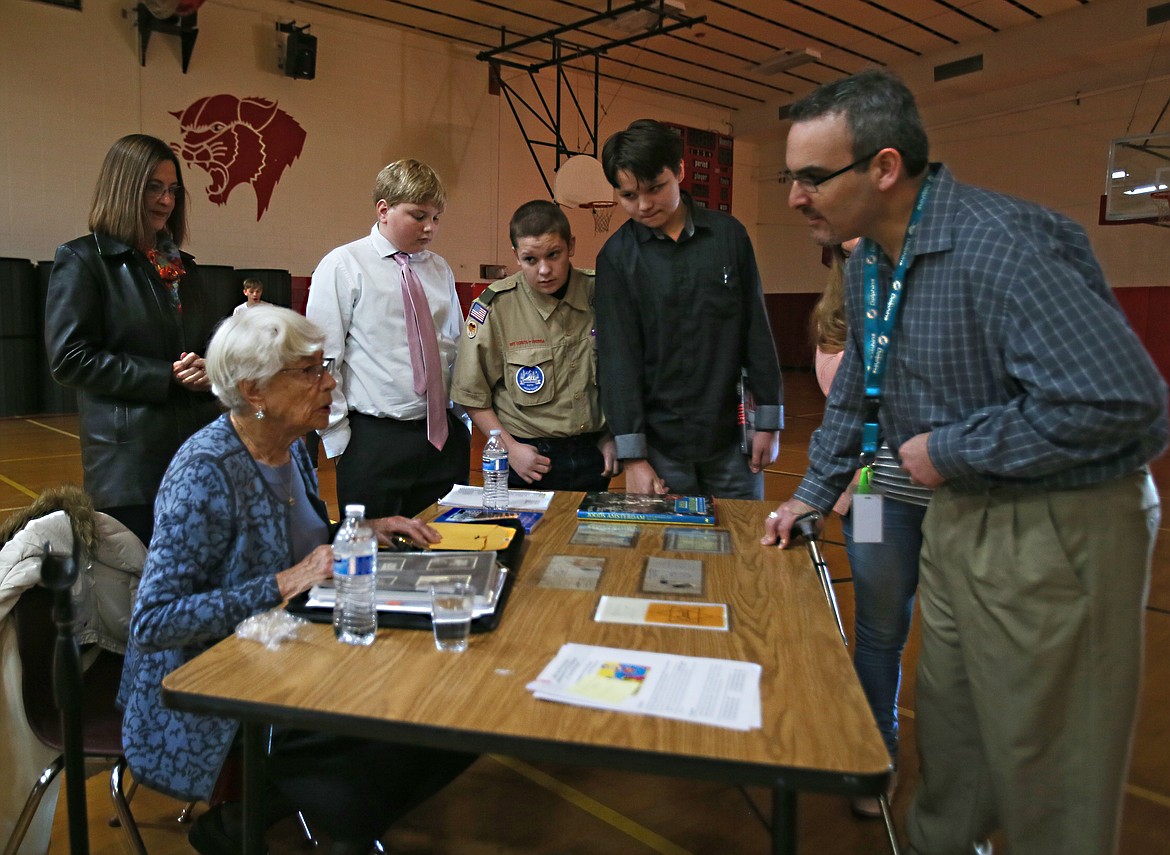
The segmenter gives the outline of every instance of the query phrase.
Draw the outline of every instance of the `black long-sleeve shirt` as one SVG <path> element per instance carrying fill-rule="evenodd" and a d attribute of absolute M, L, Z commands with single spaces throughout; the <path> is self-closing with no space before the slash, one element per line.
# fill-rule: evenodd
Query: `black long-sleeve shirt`
<path fill-rule="evenodd" d="M 742 224 L 730 215 L 697 207 L 683 194 L 689 213 L 687 225 L 677 242 L 631 219 L 605 243 L 598 257 L 595 300 L 599 377 L 603 411 L 616 440 L 619 458 L 645 458 L 647 445 L 682 462 L 695 462 L 711 458 L 739 442 L 736 384 L 744 367 L 757 405 L 756 428 L 777 431 L 781 426 L 782 381 L 752 245 Z"/>

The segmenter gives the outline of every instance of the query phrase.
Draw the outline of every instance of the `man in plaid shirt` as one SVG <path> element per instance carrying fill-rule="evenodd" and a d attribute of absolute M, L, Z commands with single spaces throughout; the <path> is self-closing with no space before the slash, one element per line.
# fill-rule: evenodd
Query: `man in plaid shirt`
<path fill-rule="evenodd" d="M 922 777 L 906 824 L 913 851 L 924 854 L 987 851 L 982 840 L 1001 828 L 1012 853 L 1108 853 L 1114 851 L 1139 686 L 1144 610 L 1152 549 L 1160 517 L 1158 497 L 1145 464 L 1166 448 L 1167 386 L 1121 313 L 1081 228 L 1059 214 L 1013 198 L 958 183 L 944 165 L 928 163 L 928 144 L 913 97 L 903 83 L 884 71 L 869 71 L 821 87 L 791 108 L 787 155 L 790 206 L 805 216 L 815 241 L 826 246 L 861 234 L 864 239 L 846 269 L 849 342 L 820 427 L 810 443 L 810 467 L 794 496 L 769 516 L 764 541 L 787 546 L 793 519 L 810 510 L 828 512 L 856 469 L 867 423 L 888 442 L 913 480 L 936 490 L 923 524 L 920 582 L 922 646 L 917 685 L 917 722 Z"/>

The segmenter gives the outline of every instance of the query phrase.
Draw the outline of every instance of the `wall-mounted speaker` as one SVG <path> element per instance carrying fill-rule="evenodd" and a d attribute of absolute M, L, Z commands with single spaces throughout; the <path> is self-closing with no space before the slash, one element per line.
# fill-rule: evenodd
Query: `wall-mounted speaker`
<path fill-rule="evenodd" d="M 317 38 L 301 29 L 292 29 L 287 35 L 284 66 L 284 75 L 298 79 L 311 80 L 315 78 L 317 43 Z"/>

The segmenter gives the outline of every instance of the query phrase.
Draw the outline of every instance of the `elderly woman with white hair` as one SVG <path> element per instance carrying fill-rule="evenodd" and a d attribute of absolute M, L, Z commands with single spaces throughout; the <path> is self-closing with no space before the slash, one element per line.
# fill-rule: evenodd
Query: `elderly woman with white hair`
<path fill-rule="evenodd" d="M 139 781 L 181 799 L 208 799 L 238 732 L 237 721 L 176 711 L 162 705 L 160 683 L 166 674 L 232 633 L 239 621 L 275 606 L 331 576 L 330 522 L 301 436 L 327 425 L 334 381 L 323 355 L 323 335 L 311 322 L 290 310 L 263 306 L 223 322 L 207 350 L 206 368 L 214 392 L 229 411 L 191 437 L 177 452 L 165 474 L 155 506 L 155 533 L 134 608 L 119 700 L 124 706 L 123 742 L 130 767 Z M 453 779 L 475 758 L 470 755 L 277 728 L 268 764 L 270 820 L 299 809 L 333 841 L 333 855 L 367 855 L 376 839 L 393 821 Z M 241 850 L 238 806 L 225 802 L 197 818 L 189 840 L 199 853 L 233 853 Z M 422 545 L 439 539 L 436 531 L 418 520 L 392 517 L 371 521 L 380 541 L 399 533 Z"/>

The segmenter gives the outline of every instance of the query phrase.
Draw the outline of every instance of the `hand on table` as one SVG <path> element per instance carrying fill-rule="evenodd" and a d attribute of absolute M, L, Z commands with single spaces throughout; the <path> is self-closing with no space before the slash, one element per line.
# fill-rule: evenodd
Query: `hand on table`
<path fill-rule="evenodd" d="M 317 547 L 299 563 L 290 568 L 275 574 L 282 599 L 287 600 L 303 592 L 324 581 L 331 580 L 333 573 L 333 555 L 331 546 L 327 544 Z"/>
<path fill-rule="evenodd" d="M 421 520 L 398 516 L 392 516 L 370 520 L 369 523 L 381 545 L 393 545 L 393 536 L 397 534 L 409 538 L 417 547 L 422 547 L 439 542 L 442 538 L 438 531 Z"/>

